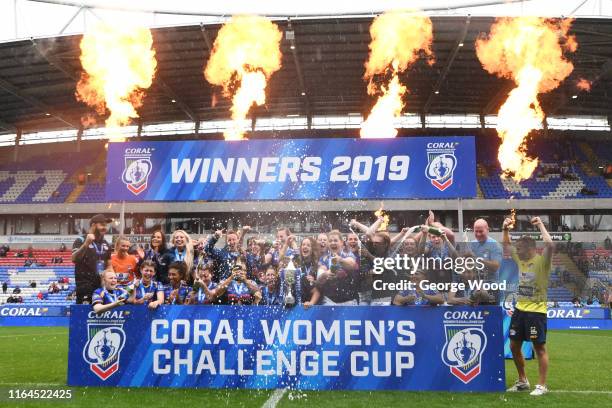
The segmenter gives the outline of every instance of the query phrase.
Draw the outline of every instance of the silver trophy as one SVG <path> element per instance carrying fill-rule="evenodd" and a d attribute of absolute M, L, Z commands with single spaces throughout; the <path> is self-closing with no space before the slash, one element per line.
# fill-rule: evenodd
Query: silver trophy
<path fill-rule="evenodd" d="M 286 288 L 286 294 L 284 300 L 285 305 L 290 306 L 294 305 L 296 301 L 295 298 L 291 292 L 291 286 L 295 283 L 296 275 L 297 270 L 291 259 L 288 264 L 284 271 L 284 280 Z"/>

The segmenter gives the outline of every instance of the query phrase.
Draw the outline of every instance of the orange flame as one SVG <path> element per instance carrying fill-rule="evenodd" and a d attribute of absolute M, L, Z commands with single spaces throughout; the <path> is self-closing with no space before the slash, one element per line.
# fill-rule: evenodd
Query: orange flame
<path fill-rule="evenodd" d="M 84 35 L 80 43 L 81 51 L 80 61 L 84 70 L 77 85 L 76 98 L 94 108 L 99 115 L 105 115 L 107 108 L 110 114 L 106 121 L 106 128 L 115 128 L 127 125 L 131 119 L 139 117 L 136 109 L 142 106 L 144 94 L 144 90 L 151 86 L 157 65 L 151 31 L 146 28 L 125 26 L 127 25 L 116 26 L 100 23 L 92 30 Z M 118 138 L 111 134 L 110 138 L 115 142 Z"/>
<path fill-rule="evenodd" d="M 213 50 L 204 72 L 207 81 L 214 85 L 223 86 L 223 95 L 232 98 L 231 116 L 233 121 L 233 126 L 224 133 L 226 140 L 241 140 L 244 134 L 243 123 L 252 105 L 263 105 L 266 99 L 265 90 L 267 82 L 273 73 L 280 69 L 281 65 L 280 42 L 283 36 L 277 25 L 262 17 L 256 16 L 235 16 L 220 29 L 214 44 Z"/>
<path fill-rule="evenodd" d="M 576 86 L 579 90 L 588 92 L 591 90 L 592 86 L 592 81 L 590 81 L 584 78 L 581 78 L 577 81 Z"/>
<path fill-rule="evenodd" d="M 374 213 L 377 218 L 382 216 L 383 220 L 377 230 L 378 231 L 386 231 L 389 223 L 389 215 L 384 212 L 384 208 L 383 203 L 381 203 L 381 207 Z"/>
<path fill-rule="evenodd" d="M 368 94 L 374 96 L 378 95 L 378 99 L 366 120 L 362 125 L 360 134 L 362 138 L 389 138 L 397 136 L 397 131 L 394 126 L 394 119 L 400 116 L 404 105 L 402 98 L 406 92 L 406 87 L 400 84 L 399 74 L 404 71 L 417 60 L 420 55 L 424 55 L 430 64 L 434 63 L 431 47 L 433 36 L 432 22 L 428 17 L 404 11 L 389 11 L 375 18 L 370 28 L 372 40 L 369 46 L 370 50 L 369 58 L 365 65 L 364 79 L 369 80 L 368 88 Z M 391 78 L 386 84 L 378 85 L 373 80 L 375 75 L 391 73 Z"/>
<path fill-rule="evenodd" d="M 556 88 L 573 71 L 573 64 L 563 56 L 564 50 L 575 52 L 577 45 L 574 37 L 567 34 L 573 20 L 552 21 L 537 17 L 520 17 L 518 18 L 500 18 L 496 20 L 488 37 L 483 36 L 476 41 L 476 52 L 481 63 L 486 70 L 501 77 L 512 79 L 517 84 L 499 110 L 497 132 L 502 141 L 498 154 L 498 158 L 505 176 L 510 176 L 517 181 L 530 177 L 538 163 L 537 158 L 529 158 L 526 154 L 525 139 L 530 131 L 540 126 L 544 117 L 542 109 L 537 97 L 539 93 L 546 93 Z"/>

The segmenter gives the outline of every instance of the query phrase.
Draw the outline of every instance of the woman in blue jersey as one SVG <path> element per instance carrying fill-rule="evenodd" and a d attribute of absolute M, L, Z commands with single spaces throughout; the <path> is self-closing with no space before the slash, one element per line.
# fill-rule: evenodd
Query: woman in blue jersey
<path fill-rule="evenodd" d="M 275 267 L 269 266 L 266 271 L 265 277 L 266 283 L 261 289 L 262 300 L 260 304 L 268 306 L 284 306 L 284 295 L 283 286 L 281 283 L 279 273 Z"/>
<path fill-rule="evenodd" d="M 261 300 L 261 291 L 255 282 L 247 278 L 246 267 L 246 259 L 240 255 L 231 269 L 230 279 L 232 279 L 227 289 L 227 294 L 226 298 L 228 304 L 237 305 L 244 305 L 259 304 Z"/>
<path fill-rule="evenodd" d="M 167 266 L 175 262 L 183 262 L 186 266 L 185 276 L 183 278 L 184 281 L 193 281 L 192 276 L 194 265 L 194 260 L 197 258 L 194 252 L 194 244 L 190 236 L 184 230 L 176 230 L 171 237 L 171 241 L 172 247 L 170 247 L 163 257 L 163 261 Z"/>
<path fill-rule="evenodd" d="M 152 261 L 155 265 L 155 272 L 156 270 L 155 280 L 164 284 L 168 284 L 168 258 L 165 254 L 168 252 L 165 235 L 160 229 L 152 233 L 151 237 L 150 248 L 146 250 L 139 247 L 137 251 L 140 259 L 141 264 L 146 260 Z"/>
<path fill-rule="evenodd" d="M 434 306 L 444 304 L 445 300 L 443 295 L 436 290 L 430 289 L 423 289 L 421 282 L 426 280 L 426 275 L 424 271 L 418 269 L 412 276 L 410 281 L 414 284 L 414 289 L 401 291 L 394 296 L 392 300 L 392 304 L 398 306 L 414 305 L 415 306 Z"/>
<path fill-rule="evenodd" d="M 133 302 L 135 304 L 146 304 L 151 309 L 155 309 L 160 305 L 164 303 L 164 286 L 159 282 L 153 279 L 156 274 L 155 264 L 153 260 L 145 260 L 140 267 L 140 271 L 142 279 L 141 281 L 136 281 L 134 285 Z"/>
<path fill-rule="evenodd" d="M 191 289 L 186 283 L 185 281 L 187 273 L 187 263 L 178 261 L 180 262 L 174 262 L 168 266 L 168 276 L 170 284 L 164 287 L 164 300 L 165 304 L 176 305 L 180 305 L 185 304 Z"/>
<path fill-rule="evenodd" d="M 218 284 L 212 280 L 213 275 L 212 264 L 208 264 L 198 269 L 198 278 L 194 283 L 193 288 L 189 296 L 188 304 L 195 305 L 207 305 L 216 303 L 225 292 L 232 280 L 232 276 Z"/>
<path fill-rule="evenodd" d="M 93 293 L 92 300 L 93 310 L 97 313 L 101 313 L 123 305 L 128 301 L 129 295 L 125 290 L 117 287 L 117 277 L 114 271 L 110 270 L 106 270 L 101 274 L 102 283 L 102 287 L 97 289 Z"/>

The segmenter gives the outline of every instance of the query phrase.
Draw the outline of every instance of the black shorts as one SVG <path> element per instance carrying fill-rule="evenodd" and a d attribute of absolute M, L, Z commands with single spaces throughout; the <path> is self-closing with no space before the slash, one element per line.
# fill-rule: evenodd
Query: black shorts
<path fill-rule="evenodd" d="M 509 335 L 510 339 L 522 341 L 530 341 L 535 344 L 542 344 L 546 343 L 547 323 L 547 315 L 544 313 L 521 311 L 515 308 L 511 319 Z"/>

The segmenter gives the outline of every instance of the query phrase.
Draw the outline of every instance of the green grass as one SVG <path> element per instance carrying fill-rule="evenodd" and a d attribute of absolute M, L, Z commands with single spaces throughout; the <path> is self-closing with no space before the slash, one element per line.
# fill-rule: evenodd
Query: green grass
<path fill-rule="evenodd" d="M 610 351 L 612 347 L 612 331 L 549 331 L 550 370 L 548 385 L 553 392 L 538 399 L 525 394 L 487 393 L 462 394 L 456 393 L 383 391 L 371 392 L 343 391 L 308 392 L 298 391 L 288 391 L 277 406 L 282 407 L 373 407 L 416 406 L 439 407 L 469 406 L 474 407 L 494 406 L 517 407 L 553 407 L 612 406 L 612 368 Z M 25 407 L 50 406 L 82 407 L 86 406 L 105 407 L 176 406 L 223 407 L 260 407 L 273 392 L 268 390 L 139 389 L 133 388 L 73 387 L 75 397 L 69 401 L 29 401 L 9 404 L 6 398 L 7 389 L 19 386 L 42 388 L 61 387 L 66 379 L 68 333 L 66 328 L 18 327 L 0 327 L 0 393 L 0 406 L 21 406 Z M 537 379 L 537 363 L 530 360 L 527 364 L 528 375 L 533 384 Z M 507 383 L 511 384 L 515 379 L 515 371 L 512 362 L 507 361 Z M 605 393 L 581 393 L 572 391 L 604 391 Z M 35 384 L 56 384 L 42 386 Z"/>

